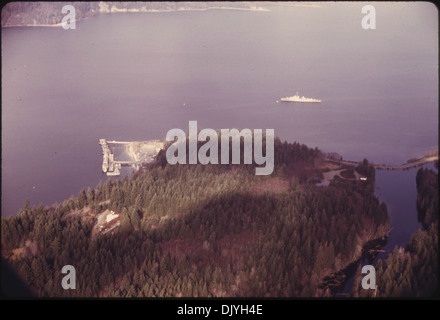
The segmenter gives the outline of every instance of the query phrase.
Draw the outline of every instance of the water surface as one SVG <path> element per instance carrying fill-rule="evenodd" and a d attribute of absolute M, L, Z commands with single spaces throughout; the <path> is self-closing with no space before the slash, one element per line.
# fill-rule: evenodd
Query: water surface
<path fill-rule="evenodd" d="M 231 127 L 273 129 L 282 140 L 297 141 L 322 150 L 339 152 L 347 159 L 358 160 L 365 158 L 377 163 L 400 164 L 438 145 L 438 60 L 437 10 L 429 3 L 410 4 L 406 3 L 377 4 L 377 30 L 361 29 L 361 4 L 343 4 L 323 3 L 321 8 L 267 5 L 269 12 L 219 10 L 146 14 L 128 13 L 99 15 L 77 23 L 76 31 L 57 28 L 2 28 L 2 216 L 15 215 L 27 197 L 32 204 L 60 202 L 88 186 L 95 187 L 99 181 L 108 179 L 101 171 L 101 150 L 97 140 L 101 138 L 120 140 L 143 140 L 164 138 L 168 130 L 175 128 L 187 129 L 189 120 L 196 120 L 201 127 L 218 129 Z M 322 104 L 299 105 L 275 102 L 281 97 L 293 95 L 297 91 L 306 96 L 322 99 Z M 402 184 L 396 182 L 380 189 L 402 189 Z M 393 201 L 407 201 L 397 190 Z"/>

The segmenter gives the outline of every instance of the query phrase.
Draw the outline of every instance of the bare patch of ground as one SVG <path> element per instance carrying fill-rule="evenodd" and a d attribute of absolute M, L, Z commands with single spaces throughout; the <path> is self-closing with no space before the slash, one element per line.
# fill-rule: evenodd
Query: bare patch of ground
<path fill-rule="evenodd" d="M 120 224 L 120 214 L 113 211 L 114 210 L 108 210 L 108 209 L 96 216 L 96 222 L 93 228 L 91 233 L 92 237 L 98 234 L 105 234 L 111 232 L 117 228 Z"/>
<path fill-rule="evenodd" d="M 14 249 L 7 253 L 3 253 L 2 251 L 2 255 L 6 258 L 12 260 L 19 260 L 27 256 L 33 256 L 37 254 L 38 252 L 38 246 L 36 241 L 29 240 L 29 239 L 25 241 L 25 246 Z"/>
<path fill-rule="evenodd" d="M 70 218 L 77 216 L 83 217 L 86 216 L 93 216 L 94 214 L 90 207 L 86 206 L 86 207 L 79 209 L 74 210 L 69 212 L 63 216 L 61 220 L 64 221 Z"/>
<path fill-rule="evenodd" d="M 334 163 L 327 161 L 321 161 L 323 162 L 319 165 L 319 169 L 324 170 L 331 170 L 329 171 L 340 169 L 340 166 Z"/>
<path fill-rule="evenodd" d="M 20 247 L 22 248 L 17 248 L 12 250 L 12 255 L 10 256 L 10 260 L 18 260 L 22 259 L 25 255 L 26 248 L 24 247 Z"/>
<path fill-rule="evenodd" d="M 342 174 L 342 172 L 347 171 L 349 170 L 342 168 L 338 167 L 340 169 L 336 170 L 333 170 L 325 172 L 323 172 L 323 181 L 317 185 L 324 186 L 328 186 L 331 180 L 335 178 L 337 176 L 343 180 L 354 181 L 360 180 L 362 176 L 355 170 L 354 169 L 352 174 L 355 176 L 352 178 L 348 178 L 346 174 Z"/>

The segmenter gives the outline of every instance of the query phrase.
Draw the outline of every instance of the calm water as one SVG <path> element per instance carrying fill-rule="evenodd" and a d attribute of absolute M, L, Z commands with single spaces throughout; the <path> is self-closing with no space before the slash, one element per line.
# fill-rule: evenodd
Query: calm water
<path fill-rule="evenodd" d="M 199 126 L 218 129 L 231 127 L 273 129 L 282 140 L 297 141 L 325 151 L 335 151 L 352 160 L 368 159 L 377 163 L 399 164 L 438 145 L 438 57 L 437 12 L 433 4 L 377 4 L 377 30 L 361 29 L 361 4 L 336 5 L 325 2 L 322 8 L 267 5 L 271 12 L 229 11 L 223 10 L 146 14 L 118 14 L 102 15 L 77 23 L 77 29 L 65 31 L 61 28 L 2 28 L 2 216 L 15 215 L 27 197 L 32 204 L 60 202 L 88 186 L 95 187 L 100 180 L 108 179 L 101 171 L 101 150 L 97 139 L 140 140 L 163 138 L 171 128 L 187 129 L 189 120 L 197 120 Z M 382 172 L 377 174 L 378 194 L 388 205 L 393 223 L 403 216 L 394 227 L 396 244 L 405 239 L 418 227 L 415 209 L 415 170 L 399 172 Z M 322 104 L 302 105 L 275 103 L 278 98 L 293 95 L 297 91 L 306 96 L 323 99 Z"/>
<path fill-rule="evenodd" d="M 388 252 L 392 252 L 395 246 L 402 246 L 407 243 L 413 233 L 418 229 L 423 229 L 417 218 L 417 212 L 416 201 L 417 197 L 416 180 L 417 171 L 421 168 L 414 168 L 406 171 L 392 171 L 376 170 L 376 194 L 380 200 L 386 203 L 387 205 L 391 226 L 390 236 L 384 249 Z M 438 172 L 433 163 L 422 166 L 425 168 Z M 386 254 L 379 257 L 386 256 Z"/>

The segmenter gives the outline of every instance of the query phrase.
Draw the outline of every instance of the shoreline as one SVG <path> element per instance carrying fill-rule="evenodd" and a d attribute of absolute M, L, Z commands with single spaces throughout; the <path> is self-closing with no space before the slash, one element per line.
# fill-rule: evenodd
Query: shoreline
<path fill-rule="evenodd" d="M 331 273 L 322 279 L 320 286 L 321 289 L 329 288 L 332 293 L 332 297 L 336 298 L 345 297 L 356 297 L 353 293 L 353 288 L 355 288 L 356 282 L 356 272 L 361 262 L 366 260 L 372 263 L 381 252 L 383 252 L 389 237 L 389 232 L 376 238 L 368 240 L 363 244 L 361 254 L 339 270 Z M 352 285 L 348 288 L 346 287 L 350 281 L 353 281 Z"/>
<path fill-rule="evenodd" d="M 138 9 L 118 9 L 114 8 L 107 11 L 99 11 L 91 16 L 97 16 L 101 14 L 126 13 L 159 13 L 182 12 L 197 11 L 220 10 L 234 10 L 241 11 L 264 12 L 270 12 L 271 10 L 261 7 L 249 8 L 227 7 L 211 7 L 207 8 L 193 8 L 169 9 L 150 9 L 146 10 Z M 2 25 L 1 28 L 16 27 L 62 27 L 62 22 L 55 24 L 26 24 Z M 75 20 L 77 23 L 86 19 Z"/>
<path fill-rule="evenodd" d="M 107 10 L 100 11 L 99 14 L 104 13 L 163 13 L 187 11 L 197 11 L 220 10 L 232 10 L 247 11 L 264 12 L 268 12 L 272 10 L 261 7 L 246 8 L 232 7 L 219 7 L 197 8 L 190 8 L 168 9 L 144 9 L 146 10 L 140 9 L 120 9 L 114 8 Z"/>
<path fill-rule="evenodd" d="M 52 24 L 54 25 L 48 24 L 34 24 L 16 25 L 7 25 L 1 26 L 1 28 L 18 27 L 62 27 L 62 23 L 57 23 L 59 24 Z"/>

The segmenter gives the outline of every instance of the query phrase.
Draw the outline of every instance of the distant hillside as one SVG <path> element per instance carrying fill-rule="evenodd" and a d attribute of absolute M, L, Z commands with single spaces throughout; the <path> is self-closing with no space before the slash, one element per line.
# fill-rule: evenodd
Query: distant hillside
<path fill-rule="evenodd" d="M 62 7 L 69 4 L 73 4 L 76 11 L 76 16 L 78 21 L 95 14 L 99 12 L 99 2 L 9 2 L 2 8 L 1 25 L 2 27 L 6 26 L 53 25 L 61 23 L 62 18 L 66 15 L 61 12 Z"/>
<path fill-rule="evenodd" d="M 190 10 L 204 10 L 212 8 L 244 9 L 263 10 L 257 7 L 255 3 L 246 2 L 242 3 L 228 2 L 137 2 L 9 2 L 2 8 L 1 26 L 31 26 L 54 25 L 61 23 L 62 19 L 65 15 L 61 13 L 62 7 L 66 5 L 74 5 L 78 22 L 90 16 L 102 13 L 131 12 L 148 12 Z"/>

